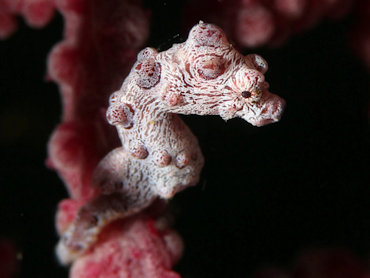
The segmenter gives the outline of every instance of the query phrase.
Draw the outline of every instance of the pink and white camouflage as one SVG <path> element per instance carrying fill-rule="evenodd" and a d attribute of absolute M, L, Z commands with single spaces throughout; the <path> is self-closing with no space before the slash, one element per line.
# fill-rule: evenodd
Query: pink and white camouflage
<path fill-rule="evenodd" d="M 227 40 L 222 30 L 216 26 L 201 22 L 190 31 L 188 40 L 181 44 L 177 44 L 168 50 L 160 53 L 150 47 L 139 52 L 137 61 L 119 91 L 112 94 L 107 112 L 107 121 L 116 127 L 123 146 L 110 152 L 99 164 L 94 174 L 93 185 L 98 188 L 101 194 L 80 208 L 74 221 L 64 234 L 58 246 L 58 254 L 62 262 L 67 263 L 86 251 L 95 241 L 102 228 L 114 220 L 135 214 L 149 205 L 157 198 L 170 199 L 179 191 L 198 182 L 204 160 L 196 138 L 177 114 L 219 115 L 226 120 L 239 116 L 254 125 L 259 126 L 278 121 L 284 108 L 284 100 L 268 92 L 268 85 L 264 80 L 264 74 L 267 70 L 267 63 L 259 55 L 250 55 L 244 56 L 235 50 Z"/>

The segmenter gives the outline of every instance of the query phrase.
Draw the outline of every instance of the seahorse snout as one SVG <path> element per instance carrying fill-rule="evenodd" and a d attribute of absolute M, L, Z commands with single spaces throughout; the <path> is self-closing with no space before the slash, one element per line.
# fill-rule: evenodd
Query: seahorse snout
<path fill-rule="evenodd" d="M 276 95 L 270 93 L 266 91 L 263 92 L 260 100 L 256 102 L 252 102 L 248 103 L 244 106 L 243 110 L 238 113 L 238 116 L 242 118 L 250 123 L 255 126 L 261 126 L 279 121 L 282 115 L 285 105 L 285 100 Z"/>

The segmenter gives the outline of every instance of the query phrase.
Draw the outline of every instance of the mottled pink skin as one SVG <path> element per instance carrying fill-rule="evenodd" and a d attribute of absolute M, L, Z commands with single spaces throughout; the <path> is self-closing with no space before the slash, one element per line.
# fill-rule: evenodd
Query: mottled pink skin
<path fill-rule="evenodd" d="M 319 249 L 317 250 L 307 251 L 301 255 L 293 268 L 288 271 L 275 268 L 264 269 L 255 274 L 253 278 L 370 278 L 370 271 L 363 262 L 361 262 L 351 254 L 343 250 L 337 249 Z"/>
<path fill-rule="evenodd" d="M 282 44 L 289 37 L 293 34 L 301 32 L 313 27 L 320 21 L 326 18 L 340 18 L 349 12 L 356 0 L 234 0 L 224 1 L 202 0 L 192 0 L 187 9 L 186 16 L 188 24 L 188 28 L 200 19 L 220 25 L 224 30 L 230 39 L 238 45 L 244 47 L 256 47 L 264 45 L 275 45 Z"/>
<path fill-rule="evenodd" d="M 55 8 L 55 0 L 0 0 L 0 39 L 4 39 L 11 35 L 16 30 L 17 26 L 16 16 L 23 16 L 27 23 L 29 25 L 33 27 L 43 27 L 50 21 L 54 14 Z"/>
<path fill-rule="evenodd" d="M 268 92 L 268 86 L 263 75 L 267 70 L 267 63 L 258 55 L 243 56 L 231 46 L 222 30 L 217 26 L 201 22 L 192 29 L 186 42 L 175 45 L 169 50 L 159 53 L 155 49 L 147 48 L 138 53 L 138 59 L 119 91 L 111 95 L 107 116 L 108 122 L 116 127 L 123 146 L 109 153 L 99 164 L 95 172 L 93 182 L 102 194 L 90 201 L 79 210 L 75 220 L 63 235 L 57 249 L 60 260 L 65 263 L 71 262 L 86 251 L 95 241 L 102 228 L 114 220 L 135 214 L 151 204 L 157 198 L 170 199 L 178 192 L 197 183 L 204 162 L 202 154 L 196 138 L 189 129 L 175 113 L 206 115 L 218 115 L 226 120 L 236 117 L 241 117 L 253 125 L 260 126 L 279 120 L 285 104 L 284 100 Z"/>
<path fill-rule="evenodd" d="M 165 228 L 158 229 L 155 222 L 150 219 L 138 216 L 131 219 L 116 222 L 103 230 L 93 248 L 74 263 L 71 270 L 70 278 L 87 278 L 98 277 L 121 278 L 125 277 L 140 278 L 180 278 L 180 275 L 170 270 L 180 257 L 182 252 L 183 246 L 181 238 L 173 231 Z"/>

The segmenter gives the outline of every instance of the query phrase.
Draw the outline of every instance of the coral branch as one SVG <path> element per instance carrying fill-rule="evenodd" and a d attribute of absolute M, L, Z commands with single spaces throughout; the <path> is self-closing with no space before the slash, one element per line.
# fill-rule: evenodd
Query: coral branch
<path fill-rule="evenodd" d="M 134 60 L 136 51 L 146 40 L 148 32 L 148 16 L 140 7 L 138 1 L 110 1 L 109 5 L 103 1 L 74 1 L 60 0 L 56 2 L 58 10 L 65 16 L 65 37 L 64 41 L 55 46 L 49 57 L 49 77 L 60 85 L 63 103 L 63 121 L 54 132 L 50 140 L 48 165 L 57 170 L 63 179 L 72 198 L 79 201 L 85 201 L 98 194 L 90 185 L 92 173 L 98 162 L 104 155 L 118 144 L 114 130 L 107 125 L 104 117 L 105 111 L 104 107 L 109 93 L 117 88 L 122 81 L 122 76 L 126 75 Z"/>
<path fill-rule="evenodd" d="M 0 0 L 0 39 L 4 39 L 11 35 L 14 31 L 15 33 L 17 27 L 16 16 L 22 15 L 30 26 L 39 28 L 44 26 L 50 21 L 54 14 L 55 9 L 54 4 L 55 0 Z"/>

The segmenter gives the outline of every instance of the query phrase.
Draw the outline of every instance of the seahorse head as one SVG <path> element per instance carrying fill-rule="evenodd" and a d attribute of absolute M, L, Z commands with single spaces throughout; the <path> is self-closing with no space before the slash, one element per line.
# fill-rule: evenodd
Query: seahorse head
<path fill-rule="evenodd" d="M 186 42 L 178 46 L 178 50 L 173 59 L 178 66 L 177 70 L 166 74 L 175 75 L 173 85 L 164 93 L 175 95 L 176 102 L 169 102 L 172 111 L 187 114 L 217 114 L 226 120 L 236 117 L 240 117 L 254 125 L 261 126 L 279 120 L 285 103 L 283 99 L 268 92 L 269 85 L 265 81 L 264 74 L 268 68 L 266 61 L 260 56 L 253 54 L 245 56 L 239 53 L 228 41 L 223 31 L 217 26 L 201 22 L 192 28 Z"/>

